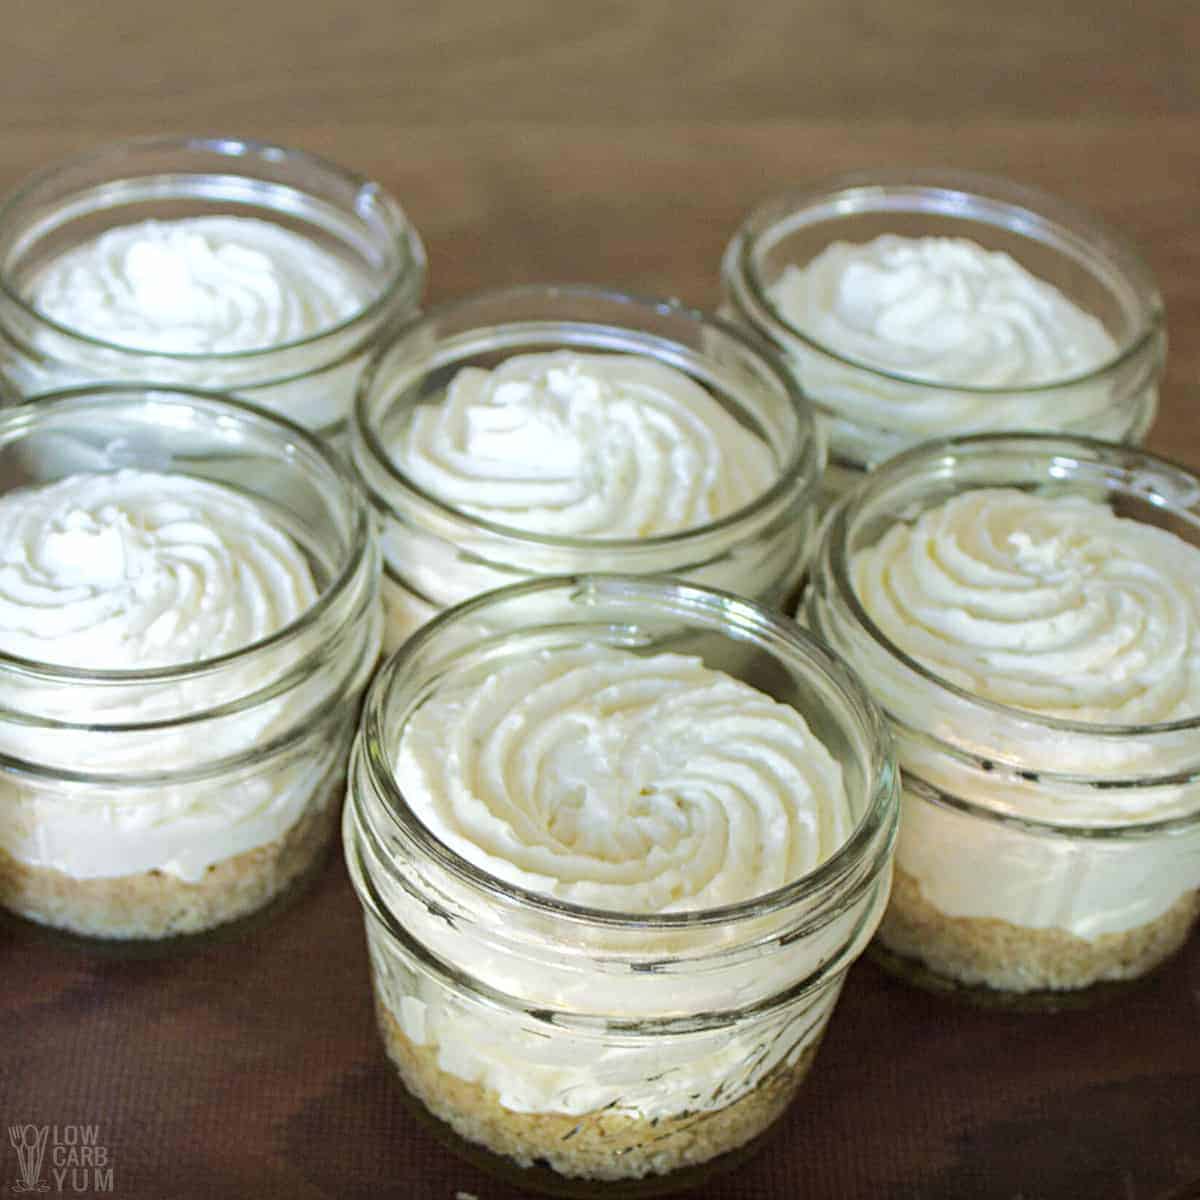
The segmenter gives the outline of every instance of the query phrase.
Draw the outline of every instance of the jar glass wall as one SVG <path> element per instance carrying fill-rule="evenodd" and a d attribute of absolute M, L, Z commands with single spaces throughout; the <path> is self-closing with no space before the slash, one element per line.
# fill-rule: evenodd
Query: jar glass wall
<path fill-rule="evenodd" d="M 725 303 L 732 316 L 767 337 L 786 358 L 827 428 L 831 452 L 825 492 L 834 497 L 891 454 L 930 438 L 1006 430 L 1057 431 L 1139 443 L 1153 420 L 1165 350 L 1162 301 L 1152 275 L 1134 247 L 1097 219 L 1037 190 L 971 173 L 908 169 L 850 173 L 768 200 L 748 217 L 726 249 L 721 270 Z M 849 254 L 840 274 L 833 268 L 790 296 L 788 283 L 822 255 L 841 250 Z M 928 260 L 899 247 L 870 252 L 892 238 L 922 239 Z M 1015 260 L 1018 268 L 964 252 L 962 238 Z M 1100 339 L 1075 366 L 1063 343 Z M 1063 315 L 1062 300 L 1083 314 Z M 1061 294 L 1053 299 L 1039 280 Z"/>
<path fill-rule="evenodd" d="M 151 381 L 233 392 L 317 431 L 334 435 L 345 422 L 367 353 L 385 330 L 416 311 L 424 284 L 425 256 L 419 237 L 397 204 L 379 185 L 306 153 L 241 138 L 152 138 L 117 144 L 63 162 L 19 186 L 0 204 L 0 369 L 11 390 L 24 397 L 89 382 Z M 63 308 L 48 311 L 47 272 L 83 253 L 91 255 L 57 279 L 54 292 Z M 238 218 L 244 231 L 230 234 L 226 218 Z M 123 240 L 122 230 L 143 229 L 137 238 Z"/>
<path fill-rule="evenodd" d="M 6 507 L 5 617 L 10 632 L 32 602 L 44 606 L 32 630 L 47 648 L 39 658 L 0 653 L 0 904 L 12 913 L 55 930 L 126 947 L 200 933 L 254 913 L 282 895 L 319 865 L 335 831 L 360 695 L 377 659 L 379 643 L 378 558 L 368 510 L 344 464 L 303 429 L 237 402 L 204 393 L 132 385 L 82 389 L 39 398 L 0 414 L 0 474 L 7 503 L 83 481 L 100 497 L 86 509 L 57 506 L 48 522 L 21 525 Z M 273 578 L 297 557 L 306 567 L 316 597 L 280 628 L 227 651 L 174 665 L 96 668 L 57 653 L 57 637 L 119 645 L 121 637 L 186 637 L 187 620 L 239 622 L 292 584 Z M 266 522 L 291 559 L 239 546 L 237 524 L 213 525 L 204 513 L 249 510 Z M 153 566 L 139 548 L 150 528 L 168 528 L 172 541 Z M 144 594 L 145 605 L 122 611 L 119 596 Z M 196 495 L 223 508 L 196 508 Z M 123 500 L 140 487 L 138 508 Z"/>
<path fill-rule="evenodd" d="M 750 1142 L 778 1117 L 808 1069 L 848 968 L 869 940 L 886 901 L 896 814 L 895 779 L 883 724 L 850 675 L 790 622 L 733 596 L 669 580 L 599 576 L 541 580 L 496 591 L 433 620 L 384 667 L 370 694 L 354 757 L 344 838 L 352 879 L 363 903 L 380 1026 L 389 1055 L 410 1092 L 469 1142 L 483 1147 L 534 1187 L 543 1176 L 626 1181 L 692 1169 Z M 511 884 L 453 852 L 410 808 L 395 771 L 395 747 L 421 706 L 481 671 L 537 653 L 566 653 L 582 645 L 616 647 L 635 655 L 689 654 L 799 710 L 842 768 L 854 826 L 838 850 L 809 873 L 757 898 L 717 908 L 640 915 L 583 907 Z"/>
<path fill-rule="evenodd" d="M 381 519 L 389 647 L 394 647 L 435 612 L 493 588 L 532 576 L 582 572 L 619 572 L 678 575 L 778 606 L 793 592 L 803 572 L 815 529 L 814 497 L 823 461 L 809 408 L 786 373 L 757 340 L 673 302 L 655 302 L 586 287 L 533 285 L 484 293 L 437 309 L 408 327 L 376 356 L 360 389 L 352 433 L 354 463 Z M 565 536 L 509 525 L 438 497 L 415 479 L 395 448 L 417 414 L 446 403 L 447 386 L 466 368 L 498 369 L 522 356 L 561 353 L 640 357 L 678 372 L 719 406 L 722 422 L 736 421 L 736 436 L 760 439 L 770 465 L 754 483 L 754 499 L 722 516 L 690 528 L 644 536 Z M 481 498 L 510 481 L 479 481 Z M 681 493 L 695 481 L 688 478 L 670 486 Z M 662 470 L 684 470 L 672 460 Z"/>
<path fill-rule="evenodd" d="M 894 459 L 857 487 L 834 509 L 802 608 L 807 624 L 855 669 L 889 716 L 904 787 L 896 885 L 879 941 L 931 983 L 986 990 L 978 994 L 1062 993 L 1141 976 L 1169 956 L 1187 938 L 1200 906 L 1200 713 L 1135 724 L 1071 718 L 984 698 L 962 680 L 950 681 L 904 652 L 880 627 L 856 582 L 856 556 L 876 550 L 892 532 L 956 498 L 1022 495 L 1092 503 L 1090 521 L 1105 519 L 1099 503 L 1136 527 L 1170 532 L 1191 547 L 1200 547 L 1200 480 L 1187 471 L 1130 447 L 1051 435 L 989 435 L 927 444 Z M 1043 632 L 1080 627 L 1054 661 L 1104 654 L 1128 642 L 1137 657 L 1140 636 L 1160 645 L 1132 674 L 1117 662 L 1106 675 L 1131 682 L 1133 703 L 1156 692 L 1156 673 L 1178 657 L 1158 623 L 1197 604 L 1197 595 L 1157 593 L 1146 625 L 1134 614 L 1138 596 L 1155 595 L 1149 559 L 1084 583 Z M 996 590 L 1024 610 L 1050 589 L 1027 587 L 1003 564 L 1006 547 L 1020 555 L 1033 530 L 977 521 L 936 550 L 936 558 L 966 577 L 968 557 Z M 987 601 L 958 599 L 950 612 L 928 616 L 929 628 L 947 636 L 952 622 L 975 631 L 984 663 Z M 1090 554 L 1086 525 L 1076 544 L 1058 537 L 1051 571 L 1075 554 Z M 1123 590 L 1095 601 L 1095 592 L 1112 576 Z M 1043 653 L 1031 635 L 1020 640 L 1016 653 Z"/>

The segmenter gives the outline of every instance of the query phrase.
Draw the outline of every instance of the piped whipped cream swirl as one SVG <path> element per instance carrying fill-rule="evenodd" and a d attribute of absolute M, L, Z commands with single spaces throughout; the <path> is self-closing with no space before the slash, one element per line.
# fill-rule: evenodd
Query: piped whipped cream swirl
<path fill-rule="evenodd" d="M 128 670 L 185 664 L 235 651 L 271 635 L 310 608 L 318 593 L 308 562 L 292 538 L 272 522 L 262 506 L 229 487 L 192 477 L 129 468 L 112 473 L 72 475 L 50 484 L 17 490 L 0 498 L 0 651 L 37 661 L 83 668 Z"/>
<path fill-rule="evenodd" d="M 115 227 L 51 260 L 27 281 L 26 297 L 40 312 L 62 326 L 112 344 L 143 351 L 177 354 L 238 354 L 300 341 L 339 325 L 362 307 L 367 298 L 364 283 L 347 263 L 303 235 L 260 219 L 229 216 L 205 216 L 175 220 L 153 220 Z"/>
<path fill-rule="evenodd" d="M 852 584 L 866 612 L 896 646 L 938 675 L 980 697 L 1047 715 L 1103 724 L 1150 724 L 1200 715 L 1200 550 L 1167 530 L 1115 515 L 1106 505 L 1078 496 L 1051 497 L 1007 488 L 987 488 L 961 494 L 922 514 L 914 524 L 895 524 L 878 543 L 855 554 L 851 563 Z"/>
<path fill-rule="evenodd" d="M 395 754 L 395 776 L 406 801 L 426 827 L 460 855 L 505 881 L 569 902 L 601 909 L 644 914 L 702 909 L 744 901 L 774 890 L 810 872 L 842 846 L 853 825 L 840 767 L 795 710 L 691 657 L 667 653 L 646 657 L 600 644 L 540 652 L 498 667 L 481 680 L 438 692 L 411 716 Z"/>
<path fill-rule="evenodd" d="M 1017 388 L 1052 383 L 1088 372 L 1115 355 L 1115 343 L 1097 318 L 1079 308 L 1054 286 L 1036 277 L 1006 253 L 988 250 L 965 238 L 882 236 L 867 244 L 833 243 L 803 268 L 789 265 L 772 290 L 777 307 L 794 327 L 835 352 L 870 366 L 928 382 L 978 387 Z"/>
<path fill-rule="evenodd" d="M 1129 433 L 1131 417 L 1109 378 L 1087 376 L 1115 358 L 1117 346 L 1100 321 L 1004 253 L 989 251 L 967 239 L 882 237 L 866 244 L 834 243 L 804 266 L 789 265 L 768 291 L 781 318 L 813 342 L 788 337 L 787 351 L 802 385 L 827 417 L 833 459 L 868 467 L 930 435 L 1001 429 L 1082 429 L 1093 435 L 1121 438 Z"/>
<path fill-rule="evenodd" d="M 778 476 L 779 467 L 767 442 L 740 424 L 705 389 L 678 370 L 644 356 L 561 352 L 511 357 L 492 372 L 467 367 L 456 374 L 441 403 L 419 406 L 388 448 L 390 458 L 421 487 L 445 503 L 495 523 L 543 535 L 607 538 L 651 537 L 700 527 L 744 507 L 763 493 Z"/>

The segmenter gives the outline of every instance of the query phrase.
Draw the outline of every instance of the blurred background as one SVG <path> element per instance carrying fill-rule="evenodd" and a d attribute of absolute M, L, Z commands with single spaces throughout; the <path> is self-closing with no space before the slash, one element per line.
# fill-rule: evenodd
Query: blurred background
<path fill-rule="evenodd" d="M 1139 241 L 1166 293 L 1172 343 L 1162 415 L 1151 445 L 1168 448 L 1189 417 L 1200 373 L 1200 16 L 1195 0 L 1065 0 L 1009 0 L 1002 5 L 971 0 L 768 0 L 739 4 L 694 0 L 451 0 L 435 3 L 208 0 L 202 4 L 4 0 L 5 66 L 0 82 L 0 188 L 55 158 L 109 139 L 156 132 L 232 133 L 298 145 L 380 179 L 400 198 L 426 239 L 431 259 L 430 301 L 499 282 L 556 279 L 609 283 L 713 306 L 721 249 L 746 211 L 769 192 L 839 170 L 887 164 L 952 165 L 1004 174 L 1090 206 Z"/>

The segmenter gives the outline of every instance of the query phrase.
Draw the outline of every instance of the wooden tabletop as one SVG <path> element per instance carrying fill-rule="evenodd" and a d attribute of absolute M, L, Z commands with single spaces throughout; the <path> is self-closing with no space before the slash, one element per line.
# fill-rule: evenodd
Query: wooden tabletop
<path fill-rule="evenodd" d="M 6 0 L 0 95 L 0 188 L 54 159 L 111 139 L 157 132 L 236 133 L 302 146 L 377 178 L 400 198 L 428 244 L 433 301 L 504 281 L 569 280 L 612 284 L 713 306 L 721 249 L 745 212 L 771 191 L 841 170 L 882 165 L 949 165 L 1007 175 L 1090 207 L 1141 244 L 1166 296 L 1171 346 L 1153 447 L 1200 469 L 1200 7 L 1192 0 L 982 3 L 977 0 L 773 0 L 737 5 L 698 0 L 467 0 L 343 3 Z M 0 1014 L 0 1124 L 97 1125 L 118 1200 L 416 1197 L 515 1200 L 521 1193 L 457 1161 L 408 1116 L 373 1034 L 358 908 L 336 857 L 313 890 L 267 927 L 235 943 L 149 964 L 93 959 L 0 933 L 6 999 Z M 748 1167 L 697 1192 L 708 1200 L 802 1196 L 817 1200 L 1164 1200 L 1200 1177 L 1200 938 L 1140 990 L 1095 1011 L 1008 1015 L 960 1007 L 902 986 L 865 961 L 854 969 L 813 1075 L 770 1148 Z M 0 1136 L 0 1188 L 19 1179 L 16 1155 Z"/>

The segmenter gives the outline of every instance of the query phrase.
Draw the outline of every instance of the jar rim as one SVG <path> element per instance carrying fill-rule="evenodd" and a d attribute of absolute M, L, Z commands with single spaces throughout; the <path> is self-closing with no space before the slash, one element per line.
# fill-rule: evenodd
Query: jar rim
<path fill-rule="evenodd" d="M 870 853 L 881 830 L 891 824 L 894 837 L 899 801 L 890 734 L 882 713 L 854 675 L 824 645 L 791 620 L 732 593 L 674 578 L 600 573 L 541 577 L 486 593 L 440 613 L 403 644 L 381 668 L 367 696 L 360 728 L 361 753 L 368 775 L 390 819 L 433 860 L 460 883 L 496 902 L 577 925 L 610 930 L 665 931 L 708 927 L 775 914 L 804 899 L 820 895 L 851 874 Z M 556 591 L 587 598 L 607 595 L 675 601 L 681 614 L 721 616 L 745 635 L 757 634 L 764 644 L 791 650 L 822 673 L 866 735 L 872 753 L 867 772 L 870 796 L 852 831 L 830 856 L 811 871 L 770 892 L 719 907 L 647 914 L 592 907 L 561 900 L 504 880 L 479 867 L 437 837 L 407 805 L 386 756 L 383 715 L 397 686 L 412 685 L 411 663 L 424 648 L 458 626 L 465 626 L 494 604 Z M 470 648 L 459 644 L 457 654 Z"/>
<path fill-rule="evenodd" d="M 147 770 L 133 768 L 98 770 L 76 769 L 53 765 L 0 750 L 0 768 L 6 776 L 24 777 L 51 783 L 141 791 L 148 787 L 187 785 L 217 778 L 248 768 L 259 768 L 265 761 L 283 759 L 298 746 L 308 744 L 345 719 L 337 703 L 328 703 L 308 721 L 289 726 L 266 742 L 255 742 L 233 752 L 184 767 L 163 767 Z M 342 682 L 333 700 L 338 701 L 352 697 L 355 684 L 361 689 L 366 674 L 360 663 Z M 88 725 L 87 732 L 129 733 L 130 727 L 109 727 Z M 185 726 L 185 721 L 173 722 L 168 719 L 158 723 L 162 728 Z M 146 726 L 133 728 L 133 732 L 144 732 Z"/>
<path fill-rule="evenodd" d="M 513 543 L 574 552 L 651 554 L 721 533 L 773 508 L 787 496 L 796 504 L 817 490 L 824 459 L 810 402 L 767 341 L 758 334 L 674 299 L 659 299 L 597 285 L 569 283 L 533 283 L 488 289 L 452 300 L 417 315 L 376 350 L 358 382 L 352 418 L 354 440 L 371 462 L 381 467 L 393 483 L 459 527 Z M 544 534 L 478 517 L 436 496 L 411 478 L 386 452 L 368 408 L 372 388 L 387 356 L 404 340 L 440 320 L 484 301 L 518 300 L 537 297 L 593 300 L 680 317 L 716 330 L 752 354 L 782 390 L 791 411 L 799 423 L 795 444 L 770 486 L 746 504 L 706 524 L 652 536 L 611 538 Z M 544 323 L 560 327 L 621 330 L 619 326 L 573 319 Z M 392 509 L 387 500 L 369 489 L 381 508 Z M 515 322 L 495 328 L 515 328 L 532 322 Z"/>
<path fill-rule="evenodd" d="M 820 992 L 834 975 L 844 974 L 851 962 L 844 953 L 831 955 L 808 974 L 749 1003 L 733 1004 L 726 1008 L 706 1007 L 704 1011 L 671 1015 L 656 1014 L 638 1017 L 616 1016 L 606 1013 L 583 1013 L 562 1007 L 550 1008 L 539 1004 L 535 1012 L 539 1018 L 552 1020 L 554 1027 L 584 1033 L 601 1031 L 626 1037 L 658 1040 L 673 1033 L 686 1034 L 728 1028 L 731 1021 L 752 1019 L 780 1012 L 799 999 Z M 468 966 L 437 953 L 396 919 L 381 896 L 369 870 L 364 866 L 347 810 L 343 822 L 343 838 L 351 880 L 365 913 L 443 985 L 470 995 L 472 1001 L 504 1014 L 528 1010 L 528 1000 L 472 973 Z"/>
<path fill-rule="evenodd" d="M 277 630 L 246 645 L 209 658 L 179 664 L 137 669 L 91 669 L 40 661 L 0 651 L 0 673 L 51 683 L 92 683 L 120 685 L 183 682 L 206 676 L 302 637 L 351 589 L 361 561 L 371 546 L 371 516 L 365 500 L 342 456 L 309 430 L 284 417 L 223 393 L 171 384 L 89 384 L 47 393 L 0 412 L 0 447 L 31 433 L 40 423 L 63 413 L 103 410 L 138 397 L 181 410 L 199 410 L 213 417 L 234 418 L 238 424 L 281 435 L 283 447 L 299 442 L 305 452 L 319 459 L 331 474 L 341 501 L 352 515 L 348 525 L 349 538 L 339 566 L 311 606 Z"/>
<path fill-rule="evenodd" d="M 30 175 L 0 199 L 0 228 L 10 223 L 12 210 L 68 172 L 132 152 L 196 151 L 232 160 L 252 156 L 267 162 L 287 160 L 302 163 L 328 177 L 355 188 L 358 194 L 369 194 L 387 215 L 390 246 L 404 248 L 396 267 L 363 304 L 337 322 L 297 339 L 235 351 L 219 352 L 167 351 L 108 340 L 54 319 L 26 298 L 12 282 L 5 263 L 0 262 L 0 294 L 22 312 L 60 335 L 102 351 L 178 364 L 213 364 L 255 362 L 329 341 L 378 316 L 407 293 L 414 303 L 419 297 L 427 269 L 427 256 L 419 234 L 396 199 L 379 183 L 311 152 L 251 138 L 215 135 L 153 135 L 113 142 L 60 160 Z"/>
<path fill-rule="evenodd" d="M 1029 815 L 976 800 L 950 791 L 926 778 L 917 770 L 905 766 L 902 772 L 906 786 L 916 779 L 921 800 L 1035 836 L 1059 838 L 1088 844 L 1153 839 L 1200 827 L 1200 807 L 1172 815 L 1129 821 L 1070 822 Z M 976 766 L 986 761 L 994 764 L 1003 761 L 994 755 L 981 756 L 914 727 L 889 713 L 888 721 L 905 735 L 932 743 L 940 753 Z M 1154 786 L 1190 786 L 1200 781 L 1200 773 L 1193 771 L 1152 779 Z M 1039 777 L 1061 782 L 1095 786 L 1095 780 L 1078 774 L 1038 771 Z M 1144 780 L 1134 779 L 1126 784 L 1131 789 L 1146 785 Z M 1015 764 L 1003 763 L 1014 770 L 1021 770 Z"/>
<path fill-rule="evenodd" d="M 1181 478 L 1200 496 L 1200 477 L 1180 464 L 1140 449 L 1119 445 L 1094 438 L 1047 432 L 990 433 L 943 438 L 926 442 L 892 457 L 865 477 L 836 503 L 831 512 L 819 555 L 840 603 L 846 607 L 856 624 L 880 648 L 920 680 L 977 709 L 997 717 L 1013 718 L 1047 731 L 1084 735 L 1105 741 L 1200 730 L 1200 714 L 1168 721 L 1140 724 L 1091 722 L 1056 716 L 982 697 L 933 671 L 895 644 L 868 614 L 850 580 L 848 540 L 853 519 L 919 466 L 941 460 L 951 470 L 956 456 L 986 457 L 1000 447 L 1026 450 L 1031 457 L 1054 458 L 1081 452 L 1098 464 L 1117 457 Z"/>
<path fill-rule="evenodd" d="M 944 168 L 886 168 L 850 172 L 816 180 L 809 186 L 770 197 L 753 210 L 738 229 L 725 251 L 724 268 L 733 283 L 733 298 L 740 304 L 749 299 L 755 324 L 771 326 L 773 337 L 781 332 L 827 358 L 873 377 L 913 388 L 983 397 L 1028 397 L 1094 383 L 1136 358 L 1161 335 L 1165 317 L 1161 293 L 1145 260 L 1132 241 L 1087 210 L 1034 187 L 987 174 Z M 946 382 L 890 369 L 843 353 L 794 325 L 779 311 L 758 271 L 754 252 L 762 239 L 783 222 L 810 210 L 831 209 L 832 216 L 891 211 L 890 200 L 905 211 L 939 213 L 995 225 L 1063 251 L 1035 234 L 1038 229 L 1065 233 L 1108 258 L 1137 293 L 1142 320 L 1113 356 L 1081 373 L 1025 385 L 986 385 Z M 903 207 L 898 200 L 912 197 Z"/>

